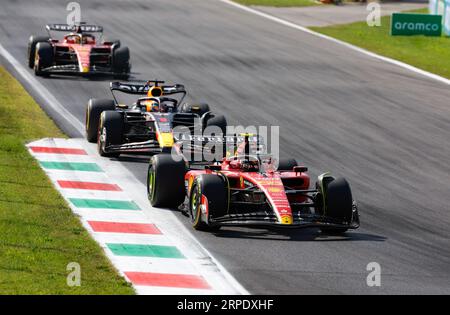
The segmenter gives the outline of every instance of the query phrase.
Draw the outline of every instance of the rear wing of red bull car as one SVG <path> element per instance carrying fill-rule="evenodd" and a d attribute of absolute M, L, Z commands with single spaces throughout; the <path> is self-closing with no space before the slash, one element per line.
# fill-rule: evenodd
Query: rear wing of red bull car
<path fill-rule="evenodd" d="M 162 93 L 156 97 L 168 96 L 180 94 L 182 99 L 178 100 L 178 104 L 181 104 L 187 94 L 187 92 L 184 85 L 179 84 L 169 85 L 164 85 L 165 81 L 150 80 L 143 82 L 110 82 L 110 89 L 113 96 L 117 104 L 117 100 L 115 96 L 114 91 L 116 91 L 127 94 L 144 96 L 148 95 L 149 91 L 155 88 L 159 88 Z"/>

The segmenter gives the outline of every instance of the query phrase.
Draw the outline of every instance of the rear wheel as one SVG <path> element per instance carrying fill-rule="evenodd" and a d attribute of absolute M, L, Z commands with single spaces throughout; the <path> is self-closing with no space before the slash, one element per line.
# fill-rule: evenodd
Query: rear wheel
<path fill-rule="evenodd" d="M 338 178 L 331 181 L 326 185 L 325 196 L 325 215 L 336 220 L 345 224 L 350 224 L 352 219 L 353 213 L 353 199 L 350 187 L 347 181 L 343 178 Z M 320 228 L 323 232 L 331 234 L 337 234 L 346 232 L 348 228 L 334 228 Z"/>
<path fill-rule="evenodd" d="M 86 111 L 85 128 L 86 126 L 86 137 L 89 142 L 94 143 L 97 141 L 98 131 L 100 116 L 103 111 L 112 111 L 116 108 L 114 100 L 102 99 L 90 99 L 87 106 Z"/>
<path fill-rule="evenodd" d="M 53 53 L 53 47 L 49 44 L 51 43 L 43 42 L 39 42 L 36 46 L 35 58 L 34 67 L 35 75 L 40 76 L 46 75 L 46 73 L 42 71 L 42 70 L 51 66 L 52 67 L 54 54 Z"/>
<path fill-rule="evenodd" d="M 105 44 L 109 44 L 114 45 L 115 48 L 119 48 L 121 45 L 121 44 L 120 40 L 114 39 L 106 39 L 102 42 Z"/>
<path fill-rule="evenodd" d="M 185 165 L 183 160 L 179 161 L 175 161 L 170 154 L 159 154 L 151 157 L 147 179 L 147 186 L 148 198 L 152 206 L 157 207 L 175 208 L 182 204 L 185 198 L 185 185 L 184 181 L 185 171 Z"/>
<path fill-rule="evenodd" d="M 208 104 L 204 103 L 201 103 L 197 104 L 183 104 L 181 110 L 181 112 L 187 113 L 191 113 L 198 114 L 200 117 L 204 115 L 205 113 L 210 112 L 210 108 Z"/>
<path fill-rule="evenodd" d="M 108 152 L 107 147 L 114 145 L 118 145 L 122 144 L 123 140 L 122 140 L 124 125 L 123 117 L 120 112 L 112 111 L 103 111 L 100 116 L 100 121 L 98 131 L 98 139 L 97 141 L 98 151 L 101 156 L 108 157 L 117 157 L 121 154 L 117 152 Z"/>
<path fill-rule="evenodd" d="M 28 46 L 27 56 L 28 58 L 28 64 L 29 68 L 33 69 L 34 67 L 35 62 L 36 46 L 39 42 L 48 42 L 49 38 L 50 37 L 44 36 L 30 36 Z"/>
<path fill-rule="evenodd" d="M 214 126 L 218 127 L 221 131 L 223 135 L 226 135 L 227 123 L 226 119 L 223 115 L 219 115 L 217 116 L 213 116 L 207 119 L 205 128 L 209 127 Z"/>
<path fill-rule="evenodd" d="M 209 218 L 217 218 L 226 215 L 228 210 L 228 193 L 224 181 L 220 176 L 209 174 L 203 174 L 198 177 L 193 184 L 189 200 L 189 207 L 192 224 L 195 230 L 218 230 L 221 225 L 211 225 L 207 222 Z"/>
<path fill-rule="evenodd" d="M 128 79 L 130 71 L 130 62 L 129 64 L 130 57 L 130 53 L 128 47 L 119 47 L 113 51 L 113 67 L 114 77 L 120 79 L 124 79 L 124 80 Z"/>
<path fill-rule="evenodd" d="M 298 162 L 294 159 L 290 158 L 292 159 L 281 159 L 279 160 L 278 171 L 293 171 L 294 166 L 298 166 Z"/>

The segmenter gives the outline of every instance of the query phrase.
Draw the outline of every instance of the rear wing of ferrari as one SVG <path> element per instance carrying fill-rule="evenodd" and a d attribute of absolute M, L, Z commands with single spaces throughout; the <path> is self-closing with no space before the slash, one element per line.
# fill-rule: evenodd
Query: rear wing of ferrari
<path fill-rule="evenodd" d="M 67 24 L 48 24 L 47 23 L 46 28 L 48 32 L 52 31 L 71 32 L 75 32 L 81 30 L 79 31 L 90 33 L 101 33 L 103 32 L 103 28 L 102 26 L 94 25 L 89 25 L 84 23 L 80 23 L 80 24 L 71 25 Z"/>
<path fill-rule="evenodd" d="M 135 83 L 111 82 L 110 87 L 111 91 L 117 91 L 128 94 L 141 95 L 146 95 L 151 88 L 155 86 L 160 86 L 163 91 L 163 95 L 185 94 L 187 93 L 184 85 L 179 84 L 171 85 L 158 85 L 165 82 L 163 81 L 148 81 L 145 83 Z"/>

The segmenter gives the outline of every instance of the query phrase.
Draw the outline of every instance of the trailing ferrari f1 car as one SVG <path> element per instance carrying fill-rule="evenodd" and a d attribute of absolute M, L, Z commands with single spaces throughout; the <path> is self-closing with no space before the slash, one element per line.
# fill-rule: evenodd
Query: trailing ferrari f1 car
<path fill-rule="evenodd" d="M 97 33 L 103 34 L 103 28 L 100 26 L 81 23 L 77 25 L 57 24 L 51 24 L 45 25 L 49 36 L 31 36 L 29 40 L 28 49 L 28 64 L 34 71 L 37 76 L 47 76 L 51 74 L 72 75 L 82 75 L 101 74 L 112 75 L 118 78 L 127 79 L 131 69 L 129 48 L 125 47 L 121 47 L 120 40 L 106 41 L 97 38 L 92 34 Z M 58 32 L 67 32 L 62 39 L 56 39 L 52 37 L 51 31 Z"/>
<path fill-rule="evenodd" d="M 349 183 L 343 178 L 335 178 L 328 173 L 319 176 L 314 188 L 310 188 L 310 178 L 307 174 L 307 167 L 299 166 L 294 159 L 280 160 L 276 169 L 276 160 L 269 155 L 239 155 L 226 158 L 220 163 L 207 166 L 203 169 L 187 169 L 185 161 L 173 159 L 170 154 L 158 154 L 151 158 L 148 174 L 147 187 L 148 197 L 152 206 L 169 208 L 178 207 L 189 215 L 194 229 L 213 230 L 225 226 L 272 226 L 289 228 L 318 227 L 324 232 L 335 233 L 342 233 L 350 229 L 359 228 L 359 217 L 356 203 L 353 199 Z"/>
<path fill-rule="evenodd" d="M 100 155 L 116 157 L 123 153 L 132 154 L 152 154 L 171 151 L 176 141 L 173 131 L 177 128 L 193 133 L 196 127 L 202 129 L 211 126 L 217 127 L 221 132 L 225 133 L 227 125 L 225 116 L 213 114 L 207 104 L 190 105 L 192 104 L 182 103 L 187 93 L 184 86 L 180 84 L 170 85 L 164 85 L 165 81 L 148 81 L 144 83 L 132 83 L 110 82 L 110 89 L 114 99 L 91 99 L 88 103 L 86 110 L 86 134 L 88 142 L 97 142 Z M 141 95 L 133 105 L 120 104 L 113 91 L 134 95 Z"/>

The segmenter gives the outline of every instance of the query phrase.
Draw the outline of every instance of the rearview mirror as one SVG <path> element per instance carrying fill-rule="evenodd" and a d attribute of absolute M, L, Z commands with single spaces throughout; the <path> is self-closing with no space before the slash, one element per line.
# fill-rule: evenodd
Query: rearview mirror
<path fill-rule="evenodd" d="M 295 166 L 293 169 L 294 172 L 297 173 L 301 173 L 309 171 L 307 170 L 309 169 L 305 166 Z"/>

